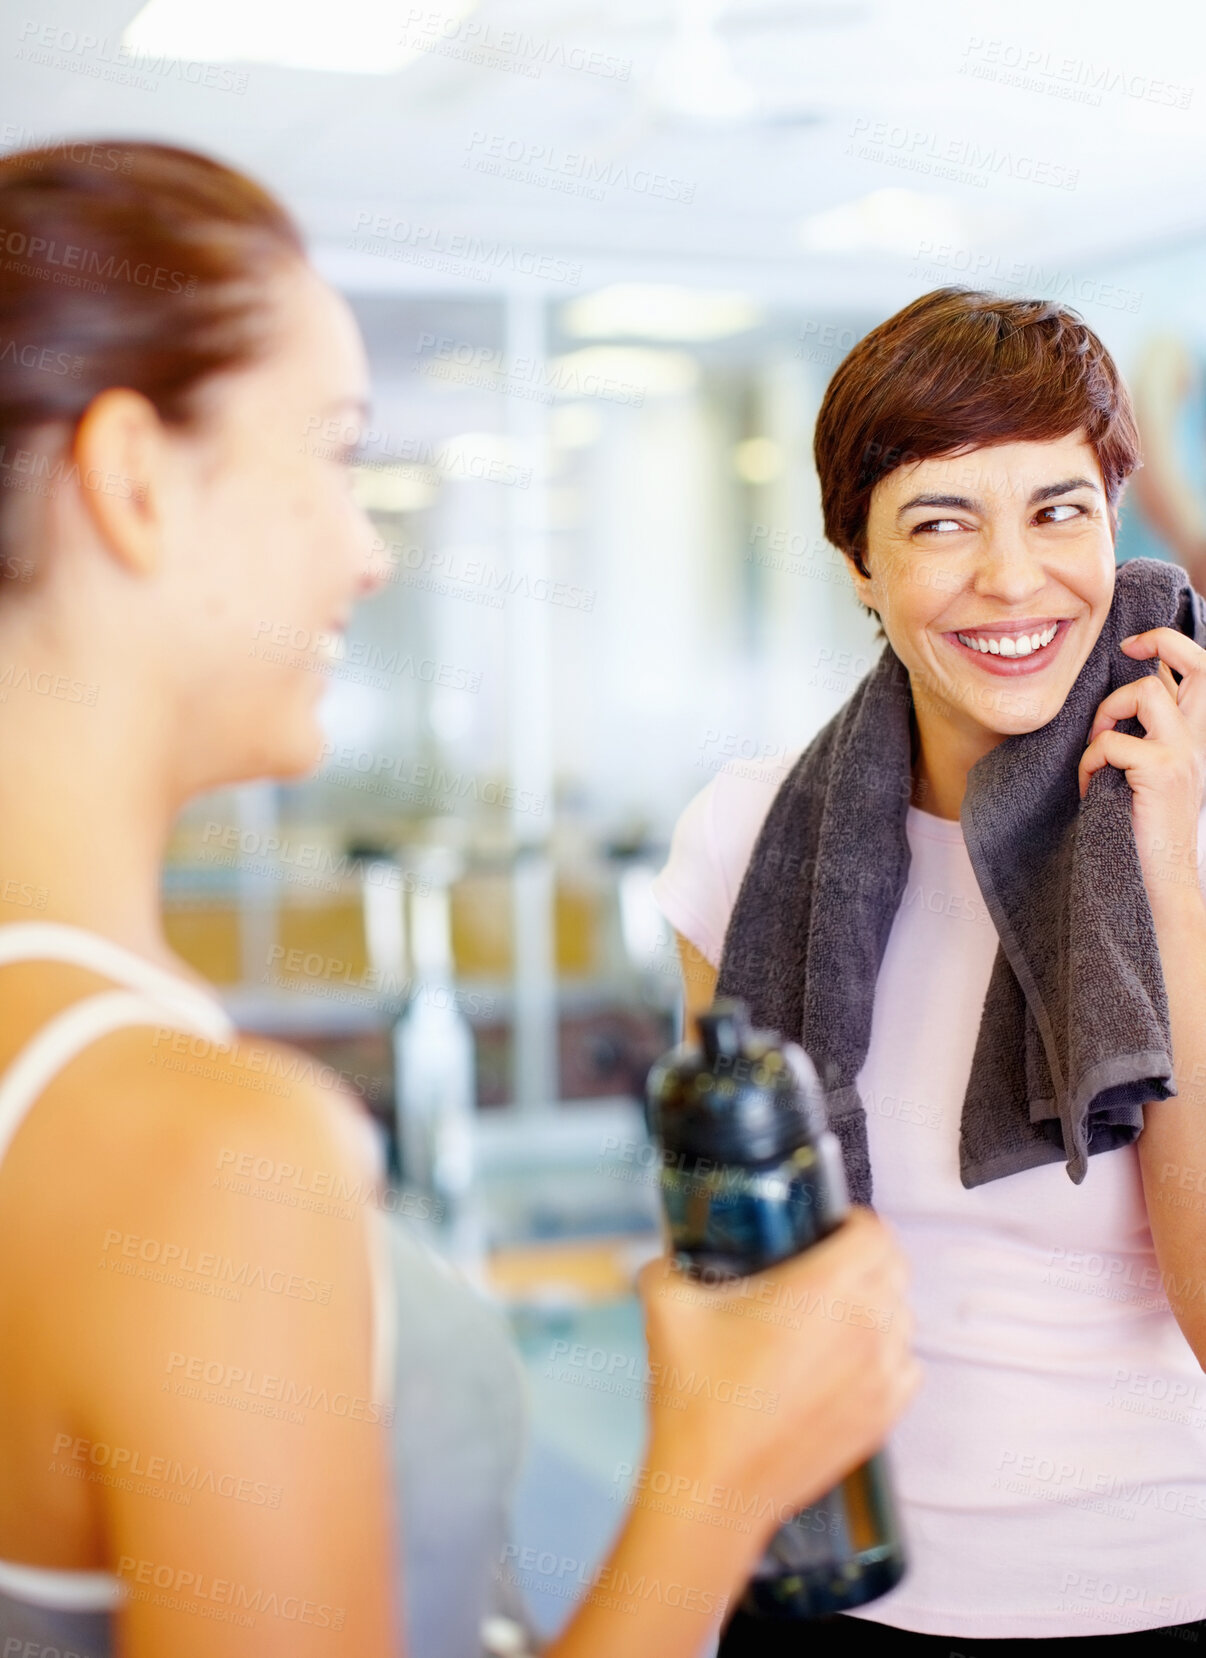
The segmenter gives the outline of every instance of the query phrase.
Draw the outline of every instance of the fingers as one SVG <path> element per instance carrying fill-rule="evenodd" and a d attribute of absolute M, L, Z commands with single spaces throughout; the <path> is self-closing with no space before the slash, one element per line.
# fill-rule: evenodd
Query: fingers
<path fill-rule="evenodd" d="M 1157 671 L 1159 677 L 1168 690 L 1174 701 L 1178 700 L 1178 686 L 1172 671 L 1166 662 L 1160 660 Z"/>
<path fill-rule="evenodd" d="M 658 1307 L 664 1304 L 668 1294 L 686 1282 L 686 1278 L 670 1254 L 662 1254 L 646 1263 L 639 1271 L 635 1280 L 637 1292 L 648 1316 Z"/>
<path fill-rule="evenodd" d="M 855 1208 L 834 1233 L 800 1255 L 752 1277 L 718 1285 L 689 1280 L 666 1255 L 647 1263 L 638 1275 L 652 1362 L 666 1369 L 728 1377 L 776 1399 L 774 1412 L 738 1411 L 705 1391 L 675 1401 L 673 1410 L 659 1394 L 651 1400 L 653 1429 L 664 1451 L 725 1484 L 766 1491 L 777 1503 L 810 1502 L 882 1445 L 919 1386 L 923 1372 L 909 1350 L 913 1322 L 905 1300 L 908 1267 L 889 1227 L 867 1209 Z"/>
<path fill-rule="evenodd" d="M 874 1339 L 894 1354 L 893 1362 L 900 1365 L 913 1331 L 913 1315 L 906 1299 L 910 1268 L 888 1227 L 870 1211 L 858 1209 L 832 1235 L 804 1253 L 759 1276 L 780 1306 L 805 1309 L 827 1323 L 836 1319 L 877 1335 Z M 812 1334 L 805 1342 L 805 1350 L 824 1338 L 810 1315 Z M 884 1344 L 883 1337 L 890 1331 L 892 1340 Z"/>
<path fill-rule="evenodd" d="M 1120 720 L 1137 717 L 1146 734 L 1167 740 L 1174 730 L 1178 701 L 1178 689 L 1166 667 L 1163 674 L 1148 675 L 1120 686 L 1103 700 L 1096 710 L 1087 741 L 1091 743 L 1101 732 L 1112 729 Z"/>
<path fill-rule="evenodd" d="M 667 1255 L 663 1254 L 646 1262 L 637 1273 L 635 1282 L 638 1293 L 643 1300 L 647 1300 L 665 1283 L 668 1270 L 672 1269 L 672 1262 Z"/>
<path fill-rule="evenodd" d="M 1085 751 L 1078 765 L 1078 787 L 1082 800 L 1093 774 L 1109 765 L 1117 770 L 1127 772 L 1130 768 L 1144 765 L 1152 756 L 1145 739 L 1107 729 L 1100 733 Z"/>
<path fill-rule="evenodd" d="M 1137 659 L 1149 659 L 1156 654 L 1181 676 L 1206 675 L 1206 651 L 1187 635 L 1174 628 L 1160 627 L 1127 638 L 1120 642 L 1127 655 Z"/>
<path fill-rule="evenodd" d="M 822 1271 L 856 1278 L 874 1274 L 889 1268 L 907 1271 L 902 1254 L 891 1230 L 879 1216 L 869 1209 L 853 1205 L 838 1228 L 804 1251 L 762 1271 L 767 1275 L 788 1275 Z M 637 1276 L 637 1285 L 662 1286 L 666 1280 L 682 1276 L 671 1255 L 664 1254 L 647 1263 Z M 712 1287 L 724 1289 L 724 1281 Z"/>
<path fill-rule="evenodd" d="M 797 1412 L 794 1422 L 802 1454 L 797 1463 L 799 1475 L 806 1482 L 816 1481 L 804 1498 L 812 1501 L 817 1487 L 828 1487 L 882 1447 L 924 1380 L 921 1366 L 908 1350 L 903 1329 L 886 1335 L 866 1332 L 858 1343 L 851 1341 L 849 1330 L 841 1348 L 841 1361 L 831 1373 L 826 1387 L 809 1398 L 806 1411 Z M 819 1463 L 828 1458 L 824 1479 Z"/>
<path fill-rule="evenodd" d="M 760 1277 L 781 1286 L 786 1300 L 798 1299 L 809 1287 L 823 1287 L 828 1298 L 858 1299 L 889 1313 L 899 1304 L 908 1282 L 908 1266 L 889 1228 L 871 1210 L 853 1207 L 844 1222 L 830 1235 L 801 1254 L 770 1269 Z"/>
<path fill-rule="evenodd" d="M 887 1292 L 898 1295 L 905 1288 L 908 1276 L 907 1264 L 890 1230 L 880 1218 L 867 1209 L 854 1207 L 840 1227 L 808 1252 L 773 1270 L 786 1275 L 823 1275 L 836 1287 L 866 1289 L 872 1282 L 882 1285 Z"/>
<path fill-rule="evenodd" d="M 688 1278 L 666 1254 L 647 1263 L 637 1275 L 637 1287 L 645 1312 L 647 1333 L 654 1342 L 672 1338 L 667 1318 L 681 1331 L 701 1318 L 706 1320 L 726 1311 L 748 1312 L 752 1284 L 756 1284 L 759 1303 L 794 1312 L 804 1309 L 816 1314 L 836 1306 L 859 1309 L 858 1318 L 881 1333 L 891 1331 L 901 1348 L 910 1339 L 914 1322 L 906 1298 L 909 1276 L 908 1264 L 888 1227 L 868 1209 L 854 1208 L 836 1231 L 801 1254 L 752 1276 L 713 1284 Z M 787 1321 L 799 1329 L 799 1319 Z"/>

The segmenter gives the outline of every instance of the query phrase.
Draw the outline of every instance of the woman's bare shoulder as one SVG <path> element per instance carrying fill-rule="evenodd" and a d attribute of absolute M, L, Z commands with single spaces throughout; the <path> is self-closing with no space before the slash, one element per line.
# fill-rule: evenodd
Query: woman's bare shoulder
<path fill-rule="evenodd" d="M 364 1160 L 365 1136 L 357 1128 L 363 1109 L 332 1072 L 305 1052 L 257 1035 L 242 1033 L 225 1044 L 185 1030 L 139 1026 L 117 1031 L 79 1056 L 47 1089 L 38 1111 L 47 1124 L 84 1137 L 96 1156 L 113 1158 L 108 1172 L 115 1178 L 151 1162 L 162 1176 L 196 1174 L 213 1151 L 227 1167 L 228 1156 L 272 1145 L 291 1153 Z"/>
<path fill-rule="evenodd" d="M 331 1590 L 313 1598 L 341 1608 L 384 1554 L 389 1505 L 381 1435 L 385 1402 L 377 1393 L 370 1227 L 377 1188 L 352 1101 L 306 1068 L 304 1054 L 251 1037 L 219 1049 L 150 1027 L 116 1031 L 66 1068 L 39 1101 L 0 1171 L 0 1305 L 5 1326 L 22 1331 L 21 1362 L 0 1373 L 0 1453 L 31 1516 L 50 1514 L 66 1473 L 103 1466 L 92 1519 L 76 1513 L 66 1536 L 32 1539 L 33 1557 L 79 1565 L 115 1562 L 135 1582 L 144 1562 L 184 1562 L 197 1574 L 271 1585 L 281 1594 L 312 1583 Z M 156 1615 L 136 1599 L 130 1618 Z"/>
<path fill-rule="evenodd" d="M 243 1037 L 226 1047 L 183 1032 L 138 1026 L 113 1033 L 80 1055 L 51 1082 L 25 1120 L 0 1169 L 0 1257 L 24 1261 L 21 1289 L 9 1278 L 8 1291 L 59 1307 L 76 1323 L 143 1317 L 145 1295 L 129 1293 L 128 1279 L 194 1289 L 186 1304 L 225 1300 L 222 1282 L 259 1284 L 275 1251 L 286 1279 L 335 1269 L 360 1274 L 365 1211 L 376 1199 L 376 1168 L 368 1122 L 353 1097 L 324 1080 L 308 1055 L 258 1037 Z M 256 1257 L 241 1276 L 236 1257 L 249 1251 Z M 171 1317 L 187 1319 L 176 1299 Z"/>

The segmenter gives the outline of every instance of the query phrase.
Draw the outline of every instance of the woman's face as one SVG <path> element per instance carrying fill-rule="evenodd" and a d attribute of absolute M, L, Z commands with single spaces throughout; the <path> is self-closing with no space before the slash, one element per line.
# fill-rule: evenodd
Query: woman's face
<path fill-rule="evenodd" d="M 1080 432 L 1054 441 L 1006 443 L 902 466 L 882 479 L 873 491 L 868 515 L 865 563 L 870 577 L 853 576 L 859 596 L 878 611 L 888 640 L 909 674 L 918 718 L 948 722 L 975 742 L 1039 729 L 1057 714 L 1100 632 L 1112 601 L 1116 565 L 1101 472 L 1093 449 Z"/>
<path fill-rule="evenodd" d="M 316 711 L 355 601 L 377 587 L 384 576 L 371 522 L 353 498 L 351 466 L 367 404 L 368 376 L 362 341 L 347 305 L 300 261 L 272 278 L 275 344 L 256 366 L 213 379 L 204 389 L 201 420 L 170 440 L 164 479 L 165 570 L 170 621 L 161 673 L 176 688 L 181 728 L 190 735 L 185 792 L 251 777 L 297 775 L 314 768 L 323 738 Z"/>

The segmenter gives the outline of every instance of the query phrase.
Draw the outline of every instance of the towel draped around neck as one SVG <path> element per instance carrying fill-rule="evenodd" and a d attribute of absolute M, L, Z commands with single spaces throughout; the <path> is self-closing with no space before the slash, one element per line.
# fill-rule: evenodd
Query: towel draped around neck
<path fill-rule="evenodd" d="M 1038 730 L 1005 738 L 970 770 L 960 816 L 965 843 L 999 941 L 983 1009 L 961 1116 L 959 1159 L 962 1184 L 971 1187 L 1061 1159 L 1076 1184 L 1084 1180 L 1090 1156 L 1133 1143 L 1142 1129 L 1144 1104 L 1176 1094 L 1165 982 L 1133 831 L 1132 793 L 1124 772 L 1108 766 L 1095 773 L 1082 803 L 1076 774 L 1097 707 L 1115 687 L 1157 670 L 1157 660 L 1131 660 L 1118 646 L 1123 637 L 1169 625 L 1206 647 L 1206 603 L 1178 565 L 1136 558 L 1118 567 L 1113 599 L 1102 630 L 1058 714 Z M 905 816 L 911 797 L 911 687 L 907 670 L 887 643 L 875 665 L 805 750 L 779 788 L 759 835 L 727 928 L 717 994 L 744 999 L 756 1024 L 800 1042 L 818 1067 L 854 1202 L 871 1203 L 872 1181 L 865 1113 L 855 1082 L 868 1053 L 876 979 L 910 868 Z M 1116 729 L 1143 736 L 1140 723 L 1121 720 Z M 1022 696 L 1025 682 L 1002 679 L 1000 685 Z"/>

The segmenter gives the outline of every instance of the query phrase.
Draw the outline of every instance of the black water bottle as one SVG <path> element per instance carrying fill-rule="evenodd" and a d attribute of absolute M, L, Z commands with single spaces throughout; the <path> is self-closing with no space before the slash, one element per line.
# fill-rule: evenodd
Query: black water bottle
<path fill-rule="evenodd" d="M 692 1276 L 712 1281 L 749 1277 L 812 1246 L 839 1226 L 849 1207 L 840 1146 L 829 1129 L 822 1092 L 814 1068 L 799 1045 L 781 1043 L 776 1033 L 751 1030 L 743 1003 L 721 1000 L 699 1018 L 703 1049 L 684 1044 L 663 1057 L 649 1073 L 649 1129 L 660 1143 L 662 1200 L 677 1263 Z M 885 1454 L 880 1451 L 776 1532 L 747 1588 L 742 1610 L 780 1619 L 806 1619 L 845 1611 L 877 1599 L 901 1581 L 906 1563 Z"/>

